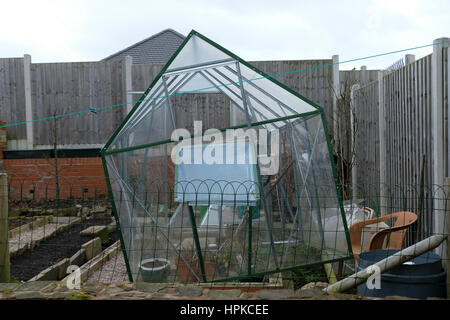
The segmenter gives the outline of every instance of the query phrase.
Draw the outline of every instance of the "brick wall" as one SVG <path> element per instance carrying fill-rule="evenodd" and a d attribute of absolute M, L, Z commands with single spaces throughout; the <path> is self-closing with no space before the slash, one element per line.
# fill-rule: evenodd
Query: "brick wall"
<path fill-rule="evenodd" d="M 55 158 L 46 159 L 42 158 L 40 159 L 2 159 L 4 169 L 8 174 L 10 185 L 10 197 L 17 199 L 43 199 L 47 198 L 51 199 L 56 197 Z M 106 197 L 107 191 L 101 157 L 88 158 L 58 158 L 58 177 L 60 193 L 60 198 L 66 198 L 73 197 L 80 198 L 84 197 L 93 198 Z"/>

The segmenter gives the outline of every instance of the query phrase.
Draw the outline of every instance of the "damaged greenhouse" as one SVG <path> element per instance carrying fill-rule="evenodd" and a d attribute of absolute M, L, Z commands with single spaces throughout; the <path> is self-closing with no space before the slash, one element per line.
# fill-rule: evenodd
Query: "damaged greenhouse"
<path fill-rule="evenodd" d="M 152 83 L 102 150 L 102 157 L 114 211 L 121 236 L 121 242 L 130 281 L 169 282 L 220 282 L 237 280 L 246 281 L 264 280 L 267 275 L 314 264 L 322 264 L 347 259 L 352 256 L 344 209 L 339 194 L 324 112 L 322 108 L 252 66 L 196 31 L 192 31 Z M 203 118 L 199 113 L 189 111 L 190 106 L 184 103 L 185 114 L 179 113 L 182 96 L 218 94 L 224 98 L 227 118 L 223 127 L 214 128 L 211 124 L 202 122 Z"/>

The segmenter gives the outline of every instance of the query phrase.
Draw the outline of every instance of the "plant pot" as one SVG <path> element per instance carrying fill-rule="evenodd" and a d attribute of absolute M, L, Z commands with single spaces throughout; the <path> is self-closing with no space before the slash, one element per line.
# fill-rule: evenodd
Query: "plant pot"
<path fill-rule="evenodd" d="M 161 258 L 151 258 L 140 261 L 142 262 L 139 265 L 142 278 L 143 282 L 162 283 L 166 282 L 168 275 L 170 271 L 170 263 L 167 259 Z"/>

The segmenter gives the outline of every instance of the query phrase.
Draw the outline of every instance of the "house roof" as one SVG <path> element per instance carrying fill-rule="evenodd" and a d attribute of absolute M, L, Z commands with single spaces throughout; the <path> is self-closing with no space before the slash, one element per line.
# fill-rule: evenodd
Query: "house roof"
<path fill-rule="evenodd" d="M 152 36 L 134 44 L 101 60 L 103 61 L 112 60 L 119 60 L 124 59 L 125 56 L 130 55 L 133 60 L 133 64 L 165 64 L 182 43 L 185 38 L 185 36 L 172 29 L 166 29 Z"/>

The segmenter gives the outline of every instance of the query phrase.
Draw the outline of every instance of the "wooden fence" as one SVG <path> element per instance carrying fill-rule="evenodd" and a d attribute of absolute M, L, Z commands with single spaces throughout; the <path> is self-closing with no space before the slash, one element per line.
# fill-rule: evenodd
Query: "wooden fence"
<path fill-rule="evenodd" d="M 424 193 L 419 201 L 417 197 L 409 199 L 399 194 L 393 198 L 398 199 L 398 203 L 385 204 L 379 203 L 381 207 L 387 206 L 400 209 L 404 207 L 413 208 L 424 214 L 422 228 L 430 233 L 440 231 L 444 223 L 445 201 L 434 194 L 437 186 L 443 186 L 444 177 L 449 176 L 449 138 L 450 130 L 448 121 L 449 109 L 448 94 L 450 90 L 449 77 L 449 38 L 436 39 L 433 53 L 416 61 L 408 54 L 406 66 L 387 72 L 379 72 L 377 80 L 362 86 L 354 86 L 352 90 L 352 106 L 355 116 L 354 122 L 356 129 L 354 143 L 356 151 L 356 164 L 353 180 L 354 185 L 368 185 L 372 182 L 379 186 L 372 192 L 379 192 L 381 201 L 384 193 L 392 194 L 400 190 L 421 188 L 420 181 L 421 158 L 424 157 L 423 183 Z M 421 202 L 423 207 L 419 208 Z"/>
<path fill-rule="evenodd" d="M 25 121 L 25 106 L 24 83 L 24 69 L 23 58 L 13 58 L 9 59 L 0 59 L 0 120 L 5 123 L 16 123 Z M 17 138 L 26 139 L 26 127 L 23 125 L 8 128 L 8 137 L 13 139 Z"/>
<path fill-rule="evenodd" d="M 0 59 L 0 119 L 8 125 L 28 121 L 26 125 L 11 126 L 7 128 L 9 144 L 11 149 L 29 149 L 52 145 L 57 137 L 57 144 L 66 146 L 81 145 L 102 145 L 119 125 L 133 105 L 142 95 L 129 92 L 144 91 L 164 65 L 133 65 L 126 59 L 122 61 L 83 62 L 67 63 L 31 63 L 31 57 L 25 54 L 24 58 Z M 329 85 L 333 81 L 331 59 L 322 60 L 292 61 L 263 61 L 251 63 L 263 71 L 322 106 L 329 116 L 333 105 L 333 95 Z M 227 98 L 217 94 L 199 94 L 184 94 L 175 98 L 174 110 L 177 126 L 184 127 L 186 123 L 192 123 L 192 118 L 205 121 L 209 127 L 222 128 L 230 125 L 229 102 Z M 56 121 L 47 118 L 67 114 L 71 116 L 58 117 Z M 90 108 L 98 108 L 94 112 L 90 112 Z M 53 128 L 57 122 L 57 133 Z"/>

